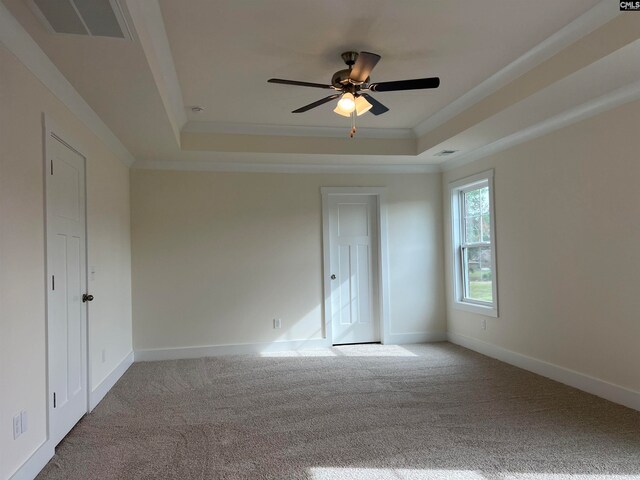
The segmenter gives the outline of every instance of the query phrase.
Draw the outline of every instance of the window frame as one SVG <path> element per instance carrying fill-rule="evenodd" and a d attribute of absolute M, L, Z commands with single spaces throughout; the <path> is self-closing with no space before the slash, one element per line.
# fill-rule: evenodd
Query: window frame
<path fill-rule="evenodd" d="M 449 189 L 451 204 L 451 240 L 453 263 L 453 304 L 454 308 L 492 317 L 498 317 L 498 278 L 497 273 L 495 211 L 494 202 L 494 171 L 493 169 L 449 183 Z M 466 298 L 466 275 L 463 256 L 468 247 L 491 247 L 492 293 L 493 302 L 488 302 Z M 466 226 L 463 197 L 468 192 L 482 187 L 487 186 L 489 190 L 490 242 L 483 242 L 481 237 L 479 242 L 471 243 L 463 243 Z"/>

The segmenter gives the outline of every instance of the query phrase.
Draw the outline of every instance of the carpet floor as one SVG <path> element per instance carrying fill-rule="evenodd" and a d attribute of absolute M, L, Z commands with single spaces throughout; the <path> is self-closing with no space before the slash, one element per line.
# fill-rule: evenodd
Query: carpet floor
<path fill-rule="evenodd" d="M 237 356 L 134 364 L 90 415 L 86 416 L 61 443 L 38 479 L 298 479 L 321 480 L 346 479 L 498 479 L 555 480 L 640 479 L 640 413 L 445 342 L 431 345 L 393 346 L 370 345 L 337 347 L 330 350 L 251 356 Z"/>

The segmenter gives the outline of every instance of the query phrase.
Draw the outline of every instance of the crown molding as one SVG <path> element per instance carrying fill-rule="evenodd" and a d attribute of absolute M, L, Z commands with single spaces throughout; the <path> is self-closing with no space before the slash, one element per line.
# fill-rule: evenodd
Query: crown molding
<path fill-rule="evenodd" d="M 413 129 L 415 137 L 420 137 L 437 128 L 488 96 L 520 77 L 525 73 L 610 21 L 620 14 L 618 3 L 610 0 L 601 0 L 598 4 L 514 61 L 436 113 L 432 115 L 417 125 Z"/>
<path fill-rule="evenodd" d="M 329 164 L 291 164 L 223 162 L 189 161 L 152 161 L 138 160 L 132 165 L 132 169 L 181 171 L 194 171 L 253 173 L 315 174 L 326 174 L 330 173 L 343 174 L 406 174 L 437 173 L 441 171 L 440 167 L 434 164 L 412 165 L 351 165 Z"/>
<path fill-rule="evenodd" d="M 190 121 L 184 127 L 182 131 L 186 133 L 242 134 L 249 135 L 274 136 L 328 137 L 335 138 L 347 138 L 348 130 L 343 127 L 309 126 L 297 125 L 240 124 L 215 122 L 196 122 Z M 365 127 L 357 129 L 357 138 L 392 139 L 412 139 L 416 138 L 412 128 L 394 128 L 386 129 Z"/>
<path fill-rule="evenodd" d="M 442 171 L 448 171 L 470 163 L 539 137 L 607 111 L 631 102 L 640 100 L 640 81 L 618 89 L 556 115 L 529 127 L 465 154 L 456 157 L 441 164 Z"/>
<path fill-rule="evenodd" d="M 83 123 L 127 166 L 131 166 L 134 161 L 134 157 L 96 113 L 87 103 L 6 7 L 1 1 L 0 4 L 0 42 L 30 71 L 38 78 L 51 93 L 57 98 Z"/>
<path fill-rule="evenodd" d="M 126 4 L 129 16 L 131 19 L 151 71 L 178 145 L 180 145 L 180 133 L 187 121 L 183 97 L 178 78 L 160 6 L 157 0 L 149 0 L 142 2 L 138 0 L 127 0 Z"/>

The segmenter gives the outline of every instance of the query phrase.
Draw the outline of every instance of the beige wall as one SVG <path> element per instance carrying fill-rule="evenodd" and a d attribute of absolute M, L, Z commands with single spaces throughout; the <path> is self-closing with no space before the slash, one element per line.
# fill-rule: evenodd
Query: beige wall
<path fill-rule="evenodd" d="M 640 176 L 640 134 L 640 103 L 634 103 L 606 113 L 443 175 L 445 251 L 447 286 L 451 284 L 451 248 L 448 182 L 491 168 L 495 168 L 495 197 L 500 318 L 495 319 L 457 310 L 453 305 L 451 288 L 447 290 L 448 332 L 466 336 L 608 381 L 640 392 L 640 297 L 638 293 L 640 266 L 640 226 L 638 180 Z M 487 319 L 487 331 L 481 329 L 481 318 Z"/>
<path fill-rule="evenodd" d="M 132 170 L 132 229 L 135 350 L 148 349 L 315 339 L 321 338 L 323 289 L 322 284 L 322 255 L 321 186 L 388 186 L 388 218 L 391 309 L 391 333 L 445 333 L 441 221 L 441 174 L 399 175 L 306 175 Z M 276 317 L 283 319 L 282 330 L 273 330 L 271 320 Z"/>
<path fill-rule="evenodd" d="M 0 47 L 0 376 L 2 390 L 0 410 L 0 478 L 7 479 L 46 439 L 45 269 L 44 252 L 42 112 L 47 115 L 87 158 L 88 220 L 88 264 L 96 266 L 96 278 L 90 287 L 96 298 L 90 309 L 89 320 L 91 326 L 90 347 L 94 353 L 90 367 L 93 387 L 97 386 L 105 377 L 131 350 L 130 238 L 128 169 L 83 125 L 14 57 L 4 47 Z M 15 441 L 11 432 L 12 416 L 26 409 L 29 415 L 29 430 Z M 100 352 L 106 349 L 106 361 L 102 363 Z"/>

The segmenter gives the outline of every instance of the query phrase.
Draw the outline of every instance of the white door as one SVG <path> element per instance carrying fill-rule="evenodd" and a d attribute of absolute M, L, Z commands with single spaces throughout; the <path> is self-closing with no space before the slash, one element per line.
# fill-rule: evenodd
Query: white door
<path fill-rule="evenodd" d="M 377 229 L 377 197 L 373 195 L 331 195 L 329 199 L 330 257 L 331 307 L 333 344 L 342 344 L 376 342 L 380 341 L 380 329 L 378 301 Z"/>
<path fill-rule="evenodd" d="M 82 302 L 86 284 L 85 194 L 85 159 L 52 135 L 47 140 L 46 161 L 47 263 L 47 323 L 48 345 L 50 437 L 56 445 L 71 429 L 87 411 L 87 374 L 86 305 Z"/>

